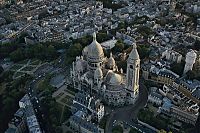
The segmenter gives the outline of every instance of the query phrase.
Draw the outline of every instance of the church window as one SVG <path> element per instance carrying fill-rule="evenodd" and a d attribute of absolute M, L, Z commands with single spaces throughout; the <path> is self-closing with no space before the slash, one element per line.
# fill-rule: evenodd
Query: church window
<path fill-rule="evenodd" d="M 130 68 L 133 69 L 133 65 L 130 65 Z"/>

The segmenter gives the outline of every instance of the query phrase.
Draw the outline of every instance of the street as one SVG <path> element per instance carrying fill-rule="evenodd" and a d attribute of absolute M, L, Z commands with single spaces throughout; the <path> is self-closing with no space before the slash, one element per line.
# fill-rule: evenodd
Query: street
<path fill-rule="evenodd" d="M 132 121 L 137 121 L 137 115 L 140 109 L 142 109 L 145 105 L 147 101 L 148 95 L 147 89 L 140 81 L 140 87 L 139 96 L 137 100 L 134 105 L 132 105 L 116 109 L 112 112 L 111 112 L 110 116 L 107 121 L 106 126 L 105 133 L 110 133 L 112 132 L 113 124 L 113 123 L 115 120 L 120 121 L 127 122 L 125 123 L 131 124 L 134 122 Z"/>

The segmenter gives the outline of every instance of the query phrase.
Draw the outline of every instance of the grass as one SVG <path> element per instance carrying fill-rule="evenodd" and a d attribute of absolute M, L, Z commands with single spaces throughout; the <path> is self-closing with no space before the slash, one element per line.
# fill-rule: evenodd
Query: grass
<path fill-rule="evenodd" d="M 72 98 L 70 96 L 66 95 L 62 100 L 61 98 L 61 102 L 66 103 L 64 104 L 71 105 L 72 103 Z"/>
<path fill-rule="evenodd" d="M 74 92 L 70 90 L 65 89 L 64 91 L 74 96 L 75 96 L 75 92 Z"/>
<path fill-rule="evenodd" d="M 155 113 L 157 112 L 158 108 L 154 107 L 153 104 L 148 104 L 148 106 L 149 110 Z"/>

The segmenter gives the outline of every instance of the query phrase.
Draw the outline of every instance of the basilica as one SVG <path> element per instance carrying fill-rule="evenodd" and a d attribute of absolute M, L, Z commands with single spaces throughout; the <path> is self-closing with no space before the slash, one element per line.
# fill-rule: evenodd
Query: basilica
<path fill-rule="evenodd" d="M 93 35 L 93 42 L 89 45 L 84 48 L 82 52 L 82 56 L 75 57 L 77 61 L 73 62 L 73 66 L 71 70 L 71 77 L 73 82 L 74 88 L 75 88 L 83 92 L 89 93 L 92 96 L 96 96 L 107 104 L 111 106 L 122 106 L 130 104 L 134 104 L 134 103 L 138 96 L 139 92 L 139 79 L 140 63 L 140 59 L 135 42 L 133 45 L 133 48 L 127 59 L 127 70 L 125 74 L 122 69 L 118 70 L 115 60 L 110 52 L 110 57 L 105 57 L 103 49 L 96 39 L 96 32 Z"/>

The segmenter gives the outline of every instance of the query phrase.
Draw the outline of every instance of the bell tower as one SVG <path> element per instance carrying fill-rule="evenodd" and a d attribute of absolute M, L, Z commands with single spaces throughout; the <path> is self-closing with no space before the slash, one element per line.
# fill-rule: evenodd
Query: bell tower
<path fill-rule="evenodd" d="M 139 79 L 140 63 L 140 58 L 138 53 L 136 44 L 134 42 L 133 47 L 133 48 L 127 60 L 127 70 L 126 74 L 127 84 L 127 88 L 130 93 L 131 93 L 131 97 L 134 98 L 136 97 L 139 92 Z"/>

